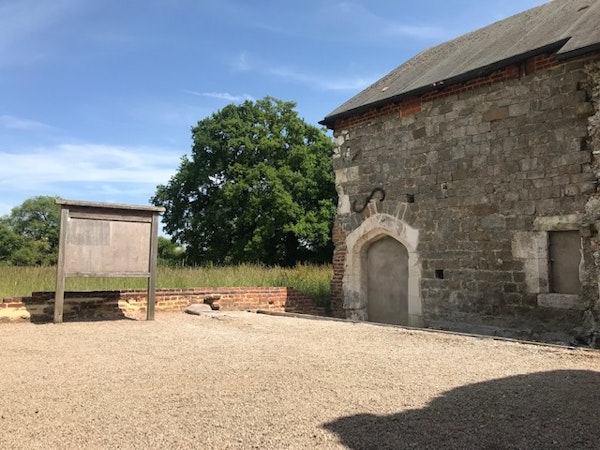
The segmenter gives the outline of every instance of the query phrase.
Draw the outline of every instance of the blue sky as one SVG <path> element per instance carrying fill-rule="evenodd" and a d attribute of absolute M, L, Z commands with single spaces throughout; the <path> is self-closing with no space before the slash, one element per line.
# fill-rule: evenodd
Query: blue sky
<path fill-rule="evenodd" d="M 158 184 L 166 184 L 191 146 L 190 128 L 225 105 L 270 96 L 296 102 L 299 115 L 314 126 L 328 113 L 392 69 L 424 49 L 545 2 L 541 0 L 508 0 L 488 2 L 477 0 L 433 0 L 417 2 L 400 0 L 356 1 L 321 0 L 0 0 L 0 217 L 32 196 L 49 195 L 70 199 L 147 205 Z"/>

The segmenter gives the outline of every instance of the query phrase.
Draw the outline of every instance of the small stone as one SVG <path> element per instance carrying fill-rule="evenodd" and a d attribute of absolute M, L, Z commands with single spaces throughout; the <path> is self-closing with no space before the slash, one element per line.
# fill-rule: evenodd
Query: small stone
<path fill-rule="evenodd" d="M 185 312 L 189 314 L 198 315 L 202 314 L 204 312 L 211 312 L 213 311 L 210 305 L 208 304 L 192 304 L 185 309 Z"/>

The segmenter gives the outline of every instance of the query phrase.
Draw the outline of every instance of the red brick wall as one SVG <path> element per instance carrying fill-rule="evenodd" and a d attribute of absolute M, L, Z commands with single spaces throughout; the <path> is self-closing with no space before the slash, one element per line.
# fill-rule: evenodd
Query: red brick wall
<path fill-rule="evenodd" d="M 332 236 L 335 247 L 333 258 L 333 277 L 331 283 L 331 310 L 333 315 L 337 317 L 344 317 L 343 302 L 343 278 L 347 249 L 345 244 L 346 234 L 342 228 L 338 226 L 333 228 Z"/>
<path fill-rule="evenodd" d="M 382 107 L 369 110 L 364 113 L 336 121 L 333 128 L 337 130 L 346 129 L 365 124 L 378 117 L 393 113 L 398 114 L 403 117 L 421 112 L 423 104 L 437 99 L 446 97 L 496 83 L 516 79 L 523 75 L 528 74 L 558 66 L 559 62 L 555 55 L 538 55 L 527 60 L 523 63 L 510 65 L 485 76 L 475 78 L 464 82 L 447 85 L 441 84 L 437 89 L 416 97 L 409 97 L 397 103 L 388 104 Z"/>
<path fill-rule="evenodd" d="M 155 309 L 157 313 L 182 311 L 191 304 L 200 303 L 212 303 L 214 309 L 226 311 L 246 310 L 250 311 L 265 310 L 281 312 L 289 312 L 314 315 L 325 315 L 325 309 L 316 307 L 310 296 L 293 289 L 284 287 L 225 287 L 209 288 L 169 289 L 156 290 L 156 302 Z M 145 317 L 147 303 L 145 290 L 125 290 L 121 291 L 99 291 L 65 292 L 64 320 L 111 318 L 125 317 L 141 319 Z M 0 304 L 0 321 L 11 321 L 28 320 L 34 322 L 45 322 L 52 321 L 54 308 L 54 292 L 34 292 L 31 297 L 6 298 Z"/>

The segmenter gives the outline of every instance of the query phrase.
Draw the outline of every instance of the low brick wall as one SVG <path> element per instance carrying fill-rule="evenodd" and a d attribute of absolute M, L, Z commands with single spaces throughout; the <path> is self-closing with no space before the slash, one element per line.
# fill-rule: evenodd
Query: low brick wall
<path fill-rule="evenodd" d="M 263 310 L 318 315 L 326 315 L 325 309 L 317 307 L 309 296 L 294 289 L 283 287 L 222 287 L 208 288 L 170 289 L 161 289 L 156 291 L 156 302 L 155 309 L 156 313 L 182 311 L 191 304 L 202 303 L 211 304 L 212 308 L 224 311 L 245 310 L 252 311 Z M 144 319 L 146 312 L 147 302 L 145 290 L 124 290 L 120 291 L 85 291 L 65 293 L 64 321 L 123 318 Z M 0 321 L 28 321 L 39 323 L 52 321 L 54 309 L 54 292 L 35 292 L 29 297 L 4 298 L 0 304 Z"/>

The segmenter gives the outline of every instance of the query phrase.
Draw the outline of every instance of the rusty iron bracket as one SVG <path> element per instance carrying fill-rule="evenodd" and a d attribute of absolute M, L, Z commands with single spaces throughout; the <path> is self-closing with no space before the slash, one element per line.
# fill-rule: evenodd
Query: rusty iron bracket
<path fill-rule="evenodd" d="M 356 205 L 357 201 L 355 199 L 352 204 L 352 208 L 354 212 L 359 213 L 363 212 L 367 207 L 369 203 L 375 196 L 378 192 L 381 196 L 381 198 L 377 199 L 381 202 L 385 201 L 384 200 L 386 195 L 385 191 L 381 188 L 377 187 L 378 188 L 373 189 L 369 196 L 366 199 L 362 208 L 358 209 Z"/>

